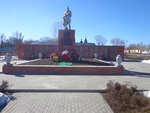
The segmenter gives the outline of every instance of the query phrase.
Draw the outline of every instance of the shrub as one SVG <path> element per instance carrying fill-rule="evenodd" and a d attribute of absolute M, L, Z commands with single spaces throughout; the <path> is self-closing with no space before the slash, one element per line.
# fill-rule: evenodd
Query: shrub
<path fill-rule="evenodd" d="M 6 91 L 9 87 L 9 85 L 7 81 L 3 80 L 2 79 L 2 84 L 0 86 L 0 92 L 5 93 L 6 93 Z"/>
<path fill-rule="evenodd" d="M 122 85 L 119 83 L 118 82 L 114 83 L 114 81 L 109 81 L 109 83 L 107 83 L 107 90 L 106 88 L 107 93 L 103 95 L 105 96 L 104 97 L 115 113 L 150 113 L 150 102 L 148 98 L 143 96 L 142 94 L 137 91 L 137 87 L 135 86 L 129 85 L 131 84 L 122 84 Z"/>

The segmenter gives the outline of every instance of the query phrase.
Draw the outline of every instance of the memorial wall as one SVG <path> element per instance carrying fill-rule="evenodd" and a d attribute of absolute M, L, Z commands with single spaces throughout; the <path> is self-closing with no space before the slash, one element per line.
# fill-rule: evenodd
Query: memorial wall
<path fill-rule="evenodd" d="M 109 60 L 115 60 L 116 56 L 119 54 L 121 55 L 124 60 L 124 46 L 96 46 L 80 45 L 76 45 L 75 48 L 76 52 L 83 58 L 93 58 L 95 53 L 97 53 L 100 59 Z M 18 46 L 18 58 L 23 59 L 29 59 L 38 58 L 39 53 L 42 53 L 44 58 L 49 58 L 51 54 L 59 50 L 58 45 L 38 45 L 34 44 L 36 45 L 26 44 L 21 44 L 19 45 Z"/>

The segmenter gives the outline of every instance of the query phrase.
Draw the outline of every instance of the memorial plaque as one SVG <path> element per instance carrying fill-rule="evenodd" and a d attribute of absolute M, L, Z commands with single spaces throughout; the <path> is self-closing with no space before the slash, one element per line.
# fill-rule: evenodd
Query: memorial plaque
<path fill-rule="evenodd" d="M 103 47 L 99 47 L 99 57 L 102 59 L 104 56 L 103 51 Z"/>
<path fill-rule="evenodd" d="M 64 36 L 70 36 L 70 32 L 64 32 Z"/>
<path fill-rule="evenodd" d="M 117 53 L 118 51 L 118 47 L 114 47 L 114 52 Z"/>
<path fill-rule="evenodd" d="M 89 57 L 88 56 L 89 51 L 88 53 L 88 47 L 85 47 L 85 57 Z"/>
<path fill-rule="evenodd" d="M 93 57 L 94 57 L 94 52 L 93 54 L 94 50 L 94 47 L 90 47 L 90 56 Z"/>
<path fill-rule="evenodd" d="M 107 59 L 108 59 L 108 47 L 105 47 L 104 50 L 104 58 Z"/>
<path fill-rule="evenodd" d="M 47 59 L 49 56 L 48 46 L 46 45 L 44 45 L 44 54 Z"/>
<path fill-rule="evenodd" d="M 44 47 L 45 51 L 48 51 L 48 46 L 46 44 Z"/>
<path fill-rule="evenodd" d="M 52 54 L 53 54 L 53 47 L 50 47 L 49 49 L 49 53 Z"/>
<path fill-rule="evenodd" d="M 32 58 L 31 57 L 33 53 L 32 54 L 33 50 L 33 46 L 28 46 L 30 45 L 24 47 L 24 57 L 28 56 L 28 57 Z"/>
<path fill-rule="evenodd" d="M 113 47 L 109 47 L 109 59 L 112 60 L 113 58 L 114 51 L 112 50 L 114 50 Z"/>
<path fill-rule="evenodd" d="M 61 46 L 72 46 L 72 38 L 62 38 L 61 41 Z"/>
<path fill-rule="evenodd" d="M 56 46 L 55 49 L 58 50 L 58 46 Z"/>
<path fill-rule="evenodd" d="M 78 51 L 78 47 L 75 47 L 76 52 L 78 53 L 79 49 Z"/>
<path fill-rule="evenodd" d="M 70 50 L 75 50 L 75 31 L 73 30 L 59 30 L 59 34 L 58 43 L 59 50 L 64 51 L 65 49 Z"/>
<path fill-rule="evenodd" d="M 80 56 L 83 57 L 83 47 L 81 45 L 80 50 Z"/>
<path fill-rule="evenodd" d="M 28 45 L 29 46 L 25 46 L 24 48 L 24 51 L 28 53 L 28 52 L 32 52 L 33 51 L 33 47 Z"/>
<path fill-rule="evenodd" d="M 38 46 L 36 44 L 34 47 L 34 50 L 38 50 Z"/>
<path fill-rule="evenodd" d="M 43 50 L 43 46 L 41 46 L 43 45 L 39 46 L 39 51 L 42 52 Z"/>
<path fill-rule="evenodd" d="M 119 53 L 119 48 L 118 47 L 114 47 L 114 58 L 116 58 Z"/>
<path fill-rule="evenodd" d="M 33 54 L 38 54 L 39 52 L 40 51 L 36 51 L 36 49 Z"/>
<path fill-rule="evenodd" d="M 95 47 L 95 53 L 99 54 L 98 53 L 98 47 Z"/>

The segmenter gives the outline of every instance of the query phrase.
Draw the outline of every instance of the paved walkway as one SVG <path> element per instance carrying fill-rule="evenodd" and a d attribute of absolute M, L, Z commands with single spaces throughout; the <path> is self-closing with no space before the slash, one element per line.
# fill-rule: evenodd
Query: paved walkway
<path fill-rule="evenodd" d="M 14 75 L 6 75 L 1 73 L 0 76 L 1 81 L 2 79 L 6 80 L 12 85 L 11 89 L 89 89 L 87 90 L 91 89 L 95 90 L 99 89 L 103 90 L 106 88 L 106 84 L 107 84 L 109 80 L 114 80 L 117 82 L 124 83 L 128 81 L 129 83 L 130 81 L 132 85 L 133 84 L 137 85 L 139 90 L 148 90 L 150 89 L 149 85 L 150 87 L 150 64 L 148 64 L 137 62 L 126 61 L 122 63 L 127 71 L 132 72 L 130 73 L 132 74 L 128 73 L 128 75 L 20 75 L 22 74 Z M 20 63 L 27 62 L 26 60 L 18 60 L 17 63 Z M 136 73 L 134 74 L 131 73 Z"/>
<path fill-rule="evenodd" d="M 134 73 L 140 74 L 142 75 L 146 74 L 144 75 L 150 75 L 150 64 L 146 63 L 136 62 L 135 61 L 133 62 L 129 60 L 127 61 L 125 61 L 122 63 L 126 70 L 128 70 Z"/>
<path fill-rule="evenodd" d="M 69 93 L 63 92 L 65 93 L 15 93 L 14 96 L 18 99 L 9 102 L 9 104 L 3 109 L 2 113 L 113 113 L 112 111 L 103 98 L 101 94 L 97 93 Z"/>
<path fill-rule="evenodd" d="M 106 84 L 110 80 L 114 80 L 121 83 L 130 82 L 133 84 L 137 85 L 139 90 L 150 90 L 150 64 L 146 64 L 138 62 L 123 62 L 123 64 L 127 72 L 132 72 L 127 75 L 20 75 L 22 74 L 16 75 L 8 75 L 0 73 L 0 80 L 6 80 L 12 85 L 9 89 L 15 89 L 19 90 L 23 89 L 27 89 L 40 90 L 38 89 L 47 90 L 81 90 L 84 92 L 44 92 L 30 93 L 32 92 L 24 93 L 15 93 L 14 96 L 17 99 L 9 102 L 7 106 L 3 109 L 2 113 L 45 113 L 49 113 L 47 112 L 54 113 L 108 113 L 112 113 L 112 112 L 100 93 L 92 92 L 88 92 L 88 91 L 95 90 L 103 90 L 106 88 Z M 21 61 L 19 62 L 23 62 L 25 61 Z"/>
<path fill-rule="evenodd" d="M 66 75 L 68 76 L 62 75 L 23 75 L 10 75 L 0 74 L 0 80 L 7 80 L 11 86 L 10 88 L 13 89 L 76 89 L 86 89 L 91 90 L 89 89 L 96 90 L 102 90 L 106 89 L 106 84 L 107 84 L 109 80 L 114 80 L 117 82 L 123 83 L 127 82 L 131 82 L 131 84 L 137 85 L 139 90 L 149 90 L 150 88 L 150 76 L 148 75 L 109 75 L 91 76 L 85 75 L 81 76 L 77 75 Z"/>

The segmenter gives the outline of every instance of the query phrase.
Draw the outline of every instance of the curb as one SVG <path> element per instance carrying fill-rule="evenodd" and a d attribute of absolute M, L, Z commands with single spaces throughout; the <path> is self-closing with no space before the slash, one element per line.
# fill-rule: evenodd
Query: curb
<path fill-rule="evenodd" d="M 105 93 L 108 91 L 104 90 L 96 90 L 90 89 L 92 90 L 82 89 L 7 89 L 9 90 L 5 90 L 12 93 L 24 93 L 22 92 L 28 93 L 32 92 L 35 93 L 33 92 L 38 93 L 42 92 L 45 93 L 50 92 L 61 93 L 65 93 L 63 92 L 70 93 Z M 148 90 L 138 90 L 139 92 L 146 91 L 150 91 Z"/>
<path fill-rule="evenodd" d="M 95 90 L 91 89 L 93 90 L 81 89 L 7 89 L 9 90 L 5 90 L 12 93 L 18 93 L 27 92 L 25 93 L 35 92 L 37 93 L 44 92 L 42 93 L 46 92 L 44 93 L 49 92 L 64 93 L 64 92 L 73 93 L 106 93 L 106 90 Z"/>

